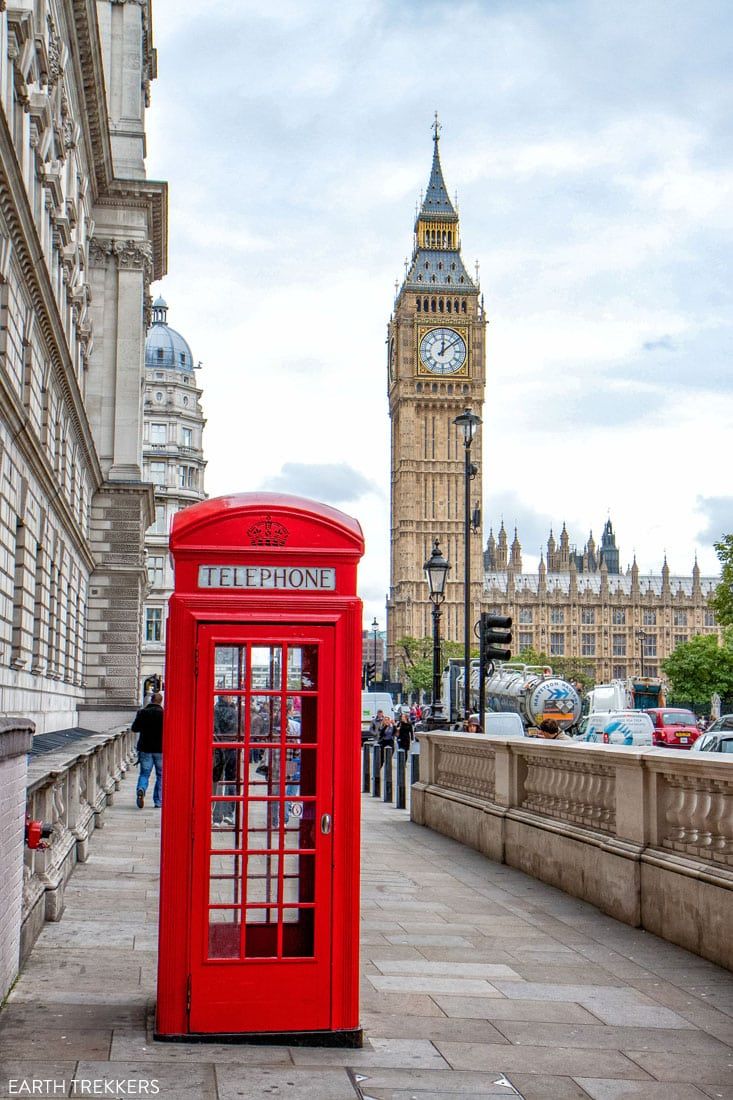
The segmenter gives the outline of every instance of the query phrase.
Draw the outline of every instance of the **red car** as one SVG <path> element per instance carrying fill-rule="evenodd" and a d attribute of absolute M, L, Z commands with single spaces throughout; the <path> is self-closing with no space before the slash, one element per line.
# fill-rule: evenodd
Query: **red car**
<path fill-rule="evenodd" d="M 692 746 L 700 734 L 696 717 L 691 711 L 680 708 L 652 708 L 645 711 L 651 717 L 654 728 L 653 734 L 655 746 L 688 749 Z"/>

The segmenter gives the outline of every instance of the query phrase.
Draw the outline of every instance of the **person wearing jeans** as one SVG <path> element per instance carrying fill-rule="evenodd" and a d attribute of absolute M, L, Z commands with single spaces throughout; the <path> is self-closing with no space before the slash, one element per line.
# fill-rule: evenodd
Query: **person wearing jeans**
<path fill-rule="evenodd" d="M 156 808 L 160 808 L 162 801 L 163 743 L 163 718 L 162 693 L 155 693 L 148 705 L 138 711 L 131 728 L 139 734 L 137 749 L 140 768 L 136 794 L 136 802 L 139 809 L 143 809 L 151 771 L 155 766 L 156 778 L 153 794 L 153 803 Z"/>

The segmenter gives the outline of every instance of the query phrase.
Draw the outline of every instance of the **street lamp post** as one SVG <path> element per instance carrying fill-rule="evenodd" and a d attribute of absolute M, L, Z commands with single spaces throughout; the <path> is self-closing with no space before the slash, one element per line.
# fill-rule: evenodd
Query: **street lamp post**
<path fill-rule="evenodd" d="M 433 653 L 432 670 L 433 678 L 430 726 L 435 728 L 445 722 L 441 698 L 440 677 L 440 628 L 441 606 L 444 600 L 446 577 L 451 566 L 443 556 L 439 547 L 439 541 L 436 537 L 430 558 L 424 563 L 424 569 L 428 583 L 430 599 L 433 605 L 432 613 L 433 621 Z"/>
<path fill-rule="evenodd" d="M 376 682 L 377 676 L 377 650 L 378 632 L 379 624 L 375 615 L 372 624 L 374 647 L 374 679 Z"/>
<path fill-rule="evenodd" d="M 643 680 L 644 676 L 644 646 L 647 636 L 646 632 L 640 629 L 636 631 L 636 636 L 639 641 L 640 655 L 640 675 Z"/>
<path fill-rule="evenodd" d="M 466 410 L 452 421 L 460 430 L 463 438 L 465 458 L 464 469 L 464 490 L 465 494 L 464 509 L 464 717 L 468 720 L 470 713 L 470 656 L 471 634 L 471 596 L 470 541 L 472 524 L 471 505 L 471 482 L 479 470 L 470 460 L 471 447 L 481 420 L 470 408 Z"/>

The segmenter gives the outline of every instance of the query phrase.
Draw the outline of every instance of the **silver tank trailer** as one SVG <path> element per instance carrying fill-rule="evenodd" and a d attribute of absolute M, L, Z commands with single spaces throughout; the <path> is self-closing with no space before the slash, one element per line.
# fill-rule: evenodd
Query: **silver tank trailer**
<path fill-rule="evenodd" d="M 576 724 L 581 714 L 581 700 L 576 690 L 569 682 L 552 674 L 550 669 L 538 666 L 505 665 L 497 667 L 495 671 L 486 681 L 486 697 L 487 711 L 509 711 L 519 713 L 526 726 L 536 726 L 545 719 L 554 719 L 563 731 Z"/>

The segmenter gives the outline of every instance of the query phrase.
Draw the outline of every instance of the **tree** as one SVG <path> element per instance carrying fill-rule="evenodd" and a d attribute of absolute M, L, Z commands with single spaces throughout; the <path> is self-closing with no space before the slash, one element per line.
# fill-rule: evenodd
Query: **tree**
<path fill-rule="evenodd" d="M 721 580 L 714 593 L 709 600 L 709 605 L 715 612 L 718 623 L 723 626 L 733 626 L 733 535 L 729 534 L 723 536 L 722 540 L 714 544 L 717 555 L 722 567 L 721 572 Z"/>
<path fill-rule="evenodd" d="M 699 635 L 678 646 L 670 656 L 662 662 L 662 668 L 670 683 L 672 696 L 696 704 L 708 704 L 713 693 L 723 696 L 733 693 L 733 628 L 729 627 L 725 632 L 722 646 L 715 635 Z"/>
<path fill-rule="evenodd" d="M 421 693 L 428 693 L 432 692 L 433 676 L 433 637 L 426 637 L 419 639 L 409 636 L 405 636 L 397 641 L 398 657 L 402 662 L 404 670 L 402 676 L 412 690 Z M 464 652 L 462 643 L 441 638 L 441 670 L 449 658 L 462 657 Z M 477 651 L 472 651 L 472 656 L 478 656 Z"/>

